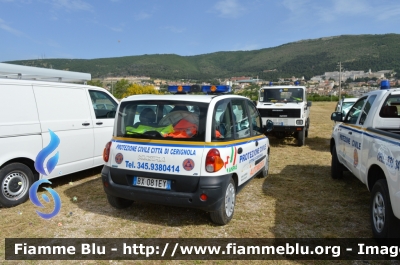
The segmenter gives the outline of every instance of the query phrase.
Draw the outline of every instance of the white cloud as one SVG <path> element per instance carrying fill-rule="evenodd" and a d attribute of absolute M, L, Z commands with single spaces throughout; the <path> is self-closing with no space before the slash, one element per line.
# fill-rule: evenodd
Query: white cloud
<path fill-rule="evenodd" d="M 107 27 L 113 31 L 118 32 L 123 32 L 123 29 L 122 28 L 114 27 Z"/>
<path fill-rule="evenodd" d="M 181 33 L 185 31 L 187 29 L 185 28 L 179 28 L 172 26 L 166 26 L 162 28 L 170 31 L 174 33 Z"/>
<path fill-rule="evenodd" d="M 400 4 L 396 4 L 398 5 L 391 6 L 387 6 L 382 8 L 377 15 L 377 19 L 380 20 L 391 20 L 399 17 L 400 15 Z"/>
<path fill-rule="evenodd" d="M 310 5 L 310 0 L 284 0 L 281 2 L 284 7 L 288 9 L 295 14 L 297 13 L 301 13 L 306 12 L 306 11 L 311 4 Z"/>
<path fill-rule="evenodd" d="M 236 45 L 235 49 L 234 47 L 233 50 L 234 51 L 248 51 L 260 49 L 260 45 L 256 44 L 244 44 L 246 45 L 239 44 L 241 45 Z"/>
<path fill-rule="evenodd" d="M 363 13 L 371 12 L 372 10 L 371 6 L 365 1 L 361 0 L 350 0 L 352 1 L 346 0 L 337 0 L 333 1 L 333 12 L 337 14 L 365 14 Z"/>
<path fill-rule="evenodd" d="M 92 11 L 93 9 L 93 7 L 89 4 L 81 0 L 51 0 L 51 4 L 55 7 L 61 9 L 65 9 L 69 11 L 76 11 L 74 10 L 83 11 Z"/>
<path fill-rule="evenodd" d="M 55 47 L 58 48 L 62 47 L 58 42 L 52 39 L 50 39 L 48 40 L 44 43 L 51 47 Z"/>
<path fill-rule="evenodd" d="M 148 13 L 141 11 L 143 12 L 138 13 L 134 15 L 135 20 L 143 20 L 148 18 L 152 16 Z"/>
<path fill-rule="evenodd" d="M 395 17 L 400 15 L 400 3 L 391 4 L 364 0 L 326 0 L 322 1 L 318 0 L 283 0 L 281 3 L 283 7 L 289 11 L 286 17 L 286 22 L 294 22 L 301 18 L 301 21 L 306 21 L 311 19 L 313 23 L 324 22 L 331 23 L 335 21 L 340 21 L 349 18 L 354 18 L 362 16 L 371 17 L 372 20 L 382 20 Z"/>
<path fill-rule="evenodd" d="M 214 9 L 221 14 L 220 15 L 220 16 L 225 17 L 231 17 L 235 18 L 241 16 L 246 10 L 243 6 L 242 7 L 238 1 L 239 0 L 223 0 L 218 2 L 214 5 Z"/>
<path fill-rule="evenodd" d="M 7 25 L 5 21 L 1 19 L 0 20 L 0 29 L 1 29 L 13 34 L 14 35 L 18 36 L 22 36 L 23 34 L 23 33 Z"/>

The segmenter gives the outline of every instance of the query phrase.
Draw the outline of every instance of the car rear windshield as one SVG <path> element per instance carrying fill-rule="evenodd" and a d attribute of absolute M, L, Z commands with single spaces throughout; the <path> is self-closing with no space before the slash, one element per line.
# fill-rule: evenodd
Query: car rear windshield
<path fill-rule="evenodd" d="M 129 101 L 121 103 L 118 115 L 117 128 L 117 137 L 126 137 L 146 139 L 169 139 L 187 141 L 205 141 L 205 123 L 208 107 L 207 103 L 180 101 Z"/>

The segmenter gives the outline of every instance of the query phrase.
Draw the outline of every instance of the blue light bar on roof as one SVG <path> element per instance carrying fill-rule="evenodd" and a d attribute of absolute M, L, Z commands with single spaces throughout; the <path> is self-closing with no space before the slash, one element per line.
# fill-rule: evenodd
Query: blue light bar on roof
<path fill-rule="evenodd" d="M 382 90 L 386 89 L 390 89 L 390 85 L 389 80 L 382 80 L 380 84 L 381 85 L 380 89 Z"/>
<path fill-rule="evenodd" d="M 173 93 L 187 93 L 191 92 L 191 86 L 189 85 L 182 85 L 184 86 L 178 85 L 180 86 L 176 85 L 172 85 L 174 86 L 168 86 L 168 92 Z"/>
<path fill-rule="evenodd" d="M 203 85 L 202 88 L 202 92 L 207 93 L 226 93 L 231 92 L 231 87 L 228 85 Z"/>

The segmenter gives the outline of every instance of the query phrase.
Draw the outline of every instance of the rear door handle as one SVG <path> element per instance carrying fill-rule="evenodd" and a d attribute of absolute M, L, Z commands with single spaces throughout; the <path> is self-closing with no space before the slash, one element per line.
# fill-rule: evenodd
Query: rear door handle
<path fill-rule="evenodd" d="M 102 125 L 104 123 L 102 122 L 97 122 L 96 125 Z"/>
<path fill-rule="evenodd" d="M 257 142 L 256 140 L 255 145 L 258 146 L 258 141 Z"/>
<path fill-rule="evenodd" d="M 351 130 L 350 132 L 347 133 L 351 135 L 352 135 L 352 134 Z"/>
<path fill-rule="evenodd" d="M 239 147 L 237 153 L 240 154 L 244 151 L 243 150 L 240 146 L 240 149 Z"/>
<path fill-rule="evenodd" d="M 89 126 L 91 124 L 89 123 L 82 123 L 83 126 Z"/>

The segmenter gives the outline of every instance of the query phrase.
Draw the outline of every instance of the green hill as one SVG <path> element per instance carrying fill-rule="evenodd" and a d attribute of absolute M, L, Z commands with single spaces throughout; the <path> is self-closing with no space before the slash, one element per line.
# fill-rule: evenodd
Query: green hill
<path fill-rule="evenodd" d="M 338 70 L 337 64 L 340 60 L 344 68 L 348 70 L 362 70 L 366 71 L 393 70 L 400 72 L 400 34 L 386 34 L 384 35 L 344 35 L 340 36 L 298 41 L 271 48 L 249 51 L 219 52 L 193 56 L 182 56 L 171 54 L 160 54 L 84 60 L 80 59 L 53 59 L 10 61 L 8 63 L 32 66 L 91 73 L 93 78 L 99 78 L 115 76 L 149 76 L 153 78 L 176 79 L 196 79 L 204 80 L 221 77 L 222 78 L 236 76 L 250 76 L 268 80 L 280 77 L 303 76 L 308 79 L 315 75 L 321 75 L 325 72 Z"/>

